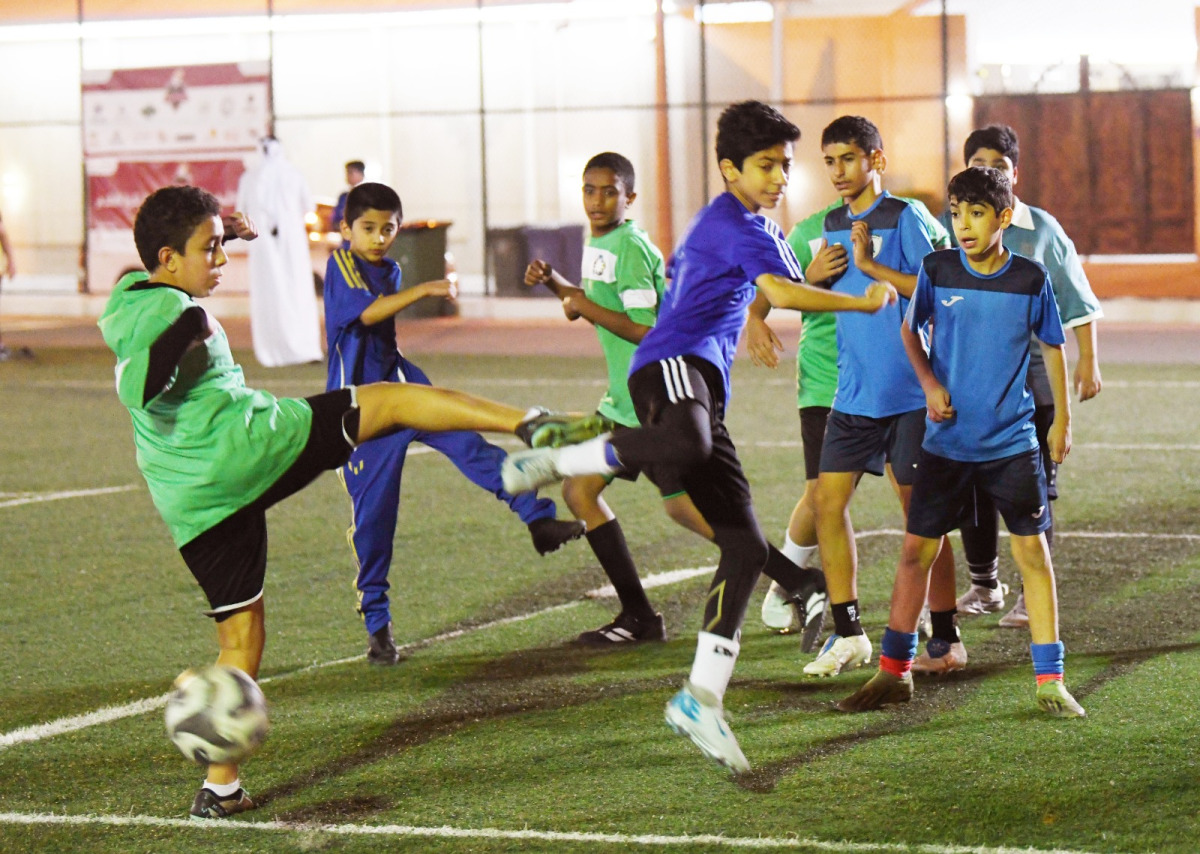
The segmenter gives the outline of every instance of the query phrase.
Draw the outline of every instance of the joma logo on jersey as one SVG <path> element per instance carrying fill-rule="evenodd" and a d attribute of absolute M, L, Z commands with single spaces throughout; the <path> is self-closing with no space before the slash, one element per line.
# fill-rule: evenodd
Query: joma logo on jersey
<path fill-rule="evenodd" d="M 960 301 L 962 301 L 966 298 L 960 295 L 956 295 L 946 299 L 941 300 L 941 304 L 947 307 L 949 307 Z"/>

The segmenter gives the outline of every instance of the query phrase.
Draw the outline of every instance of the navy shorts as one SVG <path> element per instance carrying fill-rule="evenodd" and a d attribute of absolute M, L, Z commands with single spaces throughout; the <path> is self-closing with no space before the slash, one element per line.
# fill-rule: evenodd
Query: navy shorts
<path fill-rule="evenodd" d="M 353 392 L 346 388 L 306 398 L 313 412 L 310 432 L 303 449 L 295 461 L 260 497 L 179 548 L 182 557 L 207 597 L 210 607 L 205 613 L 219 622 L 261 598 L 267 562 L 267 540 L 266 509 L 305 487 L 324 471 L 336 469 L 345 464 L 354 448 L 347 435 L 357 435 L 357 409 L 353 404 Z"/>
<path fill-rule="evenodd" d="M 1045 476 L 1040 448 L 1008 457 L 985 462 L 967 462 L 948 459 L 922 450 L 911 495 L 907 518 L 907 532 L 924 538 L 935 539 L 974 520 L 979 494 L 989 496 L 1001 515 L 1010 533 L 1019 536 L 1035 536 L 1051 526 Z"/>
<path fill-rule="evenodd" d="M 882 418 L 846 414 L 835 409 L 829 413 L 820 460 L 820 472 L 866 472 L 879 476 L 884 473 L 885 464 L 891 464 L 896 481 L 901 485 L 912 485 L 924 435 L 926 409 L 921 409 Z"/>
<path fill-rule="evenodd" d="M 801 408 L 799 411 L 806 480 L 816 480 L 819 475 L 821 457 L 827 423 L 830 413 L 830 407 L 825 407 L 814 406 Z"/>

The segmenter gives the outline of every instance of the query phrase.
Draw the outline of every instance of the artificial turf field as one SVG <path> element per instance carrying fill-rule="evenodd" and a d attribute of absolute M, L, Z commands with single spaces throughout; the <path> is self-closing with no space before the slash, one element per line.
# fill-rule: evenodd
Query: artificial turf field
<path fill-rule="evenodd" d="M 0 851 L 575 852 L 777 850 L 883 852 L 1194 852 L 1200 849 L 1200 530 L 1200 374 L 1193 365 L 1105 364 L 1103 394 L 1075 410 L 1074 449 L 1060 473 L 1056 562 L 1069 686 L 1089 712 L 1086 720 L 1059 721 L 1036 711 L 1026 631 L 997 628 L 998 614 L 961 621 L 970 667 L 942 680 L 920 680 L 912 703 L 865 715 L 839 715 L 831 705 L 865 681 L 874 667 L 821 682 L 804 677 L 796 639 L 767 633 L 756 616 L 765 580 L 752 603 L 726 708 L 753 772 L 733 780 L 662 723 L 663 706 L 689 669 L 709 573 L 680 573 L 650 592 L 672 635 L 668 644 L 598 653 L 570 647 L 567 640 L 608 620 L 614 600 L 584 598 L 606 581 L 583 542 L 539 559 L 518 519 L 433 452 L 409 457 L 392 580 L 397 641 L 413 645 L 410 658 L 395 668 L 369 668 L 354 600 L 346 498 L 333 474 L 271 511 L 271 559 L 266 588 L 268 641 L 261 674 L 272 715 L 272 734 L 242 776 L 261 808 L 229 822 L 188 823 L 185 814 L 203 773 L 180 758 L 163 733 L 161 699 L 178 671 L 215 657 L 215 640 L 198 590 L 169 540 L 136 470 L 129 422 L 112 389 L 111 357 L 101 349 L 63 349 L 0 365 Z M 751 481 L 763 530 L 777 543 L 803 481 L 792 382 L 787 365 L 773 373 L 738 362 L 729 424 Z M 593 358 L 415 356 L 436 382 L 517 403 L 588 410 L 600 396 L 603 367 Z M 715 548 L 669 523 L 649 483 L 617 483 L 608 493 L 645 577 L 714 565 Z M 877 648 L 899 545 L 898 504 L 884 481 L 868 477 L 851 508 L 859 535 L 860 591 L 867 631 Z M 289 396 L 321 390 L 324 371 L 313 366 L 272 371 L 247 367 L 249 384 Z"/>

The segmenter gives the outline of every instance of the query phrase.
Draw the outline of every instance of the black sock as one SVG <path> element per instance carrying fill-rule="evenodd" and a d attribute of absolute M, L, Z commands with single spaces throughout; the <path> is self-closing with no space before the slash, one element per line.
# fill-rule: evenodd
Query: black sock
<path fill-rule="evenodd" d="M 952 644 L 960 642 L 961 639 L 956 620 L 957 611 L 953 608 L 947 611 L 931 611 L 930 616 L 932 627 L 932 638 L 940 639 Z"/>
<path fill-rule="evenodd" d="M 585 536 L 605 573 L 614 586 L 624 612 L 638 620 L 654 618 L 655 612 L 646 595 L 618 520 L 614 519 L 586 532 Z"/>
<path fill-rule="evenodd" d="M 860 635 L 864 634 L 859 618 L 858 600 L 854 599 L 849 602 L 832 605 L 832 613 L 834 621 L 835 633 L 843 637 Z"/>
<path fill-rule="evenodd" d="M 816 581 L 817 577 L 822 576 L 822 571 L 815 569 L 799 567 L 789 559 L 776 547 L 769 545 L 769 554 L 766 562 L 762 569 L 762 573 L 772 580 L 776 582 L 789 594 L 793 594 Z"/>
<path fill-rule="evenodd" d="M 993 558 L 990 563 L 980 564 L 967 563 L 972 584 L 978 586 L 990 589 L 997 589 L 999 585 L 998 558 Z"/>

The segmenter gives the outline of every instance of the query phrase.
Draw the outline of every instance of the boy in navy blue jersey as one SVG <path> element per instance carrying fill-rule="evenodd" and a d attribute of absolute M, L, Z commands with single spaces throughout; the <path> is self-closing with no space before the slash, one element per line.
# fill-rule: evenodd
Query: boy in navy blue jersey
<path fill-rule="evenodd" d="M 478 433 L 461 431 L 434 433 L 408 429 L 356 448 L 347 464 L 338 471 L 353 503 L 353 522 L 348 534 L 357 563 L 358 608 L 369 636 L 368 663 L 393 665 L 401 658 L 393 639 L 387 590 L 400 500 L 400 483 L 407 452 L 412 442 L 420 442 L 444 454 L 471 481 L 507 504 L 529 528 L 537 551 L 543 555 L 584 534 L 583 522 L 557 520 L 554 501 L 533 494 L 513 496 L 503 490 L 499 467 L 507 452 L 483 439 Z M 401 218 L 401 200 L 391 188 L 379 183 L 360 183 L 349 192 L 341 231 L 350 248 L 335 250 L 327 265 L 324 290 L 328 360 L 327 390 L 376 381 L 431 385 L 427 376 L 398 350 L 394 317 L 400 311 L 421 298 L 454 296 L 453 284 L 446 280 L 427 282 L 402 290 L 400 266 L 385 254 L 396 237 Z"/>
<path fill-rule="evenodd" d="M 842 116 L 824 128 L 821 141 L 824 160 L 831 181 L 845 203 L 826 214 L 823 232 L 827 246 L 843 245 L 848 253 L 846 270 L 829 281 L 834 292 L 860 295 L 875 281 L 889 281 L 901 295 L 897 305 L 872 316 L 844 313 L 837 315 L 838 383 L 822 444 L 814 501 L 816 531 L 834 629 L 817 658 L 803 667 L 807 675 L 827 677 L 869 662 L 873 651 L 858 619 L 857 558 L 849 507 L 864 471 L 881 476 L 889 466 L 902 509 L 907 506 L 924 428 L 924 402 L 921 389 L 904 350 L 899 331 L 907 300 L 913 291 L 922 259 L 933 250 L 930 236 L 915 206 L 882 190 L 882 177 L 887 165 L 880 134 L 875 124 L 860 116 Z M 950 586 L 930 594 L 933 632 L 962 649 L 954 622 L 954 589 Z M 938 560 L 953 562 L 952 550 L 946 547 Z"/>
<path fill-rule="evenodd" d="M 1055 403 L 1055 415 L 1046 438 L 1053 461 L 1062 462 L 1071 443 L 1063 329 L 1046 268 L 1003 247 L 1003 230 L 1011 224 L 1013 197 L 1007 176 L 991 167 L 972 167 L 955 176 L 949 185 L 952 220 L 960 249 L 936 251 L 925 259 L 902 329 L 904 345 L 924 391 L 928 421 L 910 501 L 905 539 L 894 585 L 888 626 L 883 636 L 879 672 L 856 693 L 837 704 L 842 711 L 863 711 L 912 698 L 911 666 L 917 650 L 917 621 L 928 590 L 930 569 L 946 535 L 976 511 L 975 495 L 985 493 L 999 510 L 1011 534 L 1011 548 L 1025 584 L 1037 700 L 1041 709 L 1059 717 L 1082 717 L 1086 713 L 1063 686 L 1063 644 L 1059 641 L 1055 581 L 1045 531 L 1050 525 L 1045 475 L 1033 420 L 1034 400 L 1026 385 L 1031 333 L 1038 338 Z M 927 354 L 920 333 L 929 323 L 931 338 Z"/>
<path fill-rule="evenodd" d="M 877 283 L 860 295 L 839 294 L 805 285 L 799 265 L 779 228 L 758 211 L 776 207 L 786 187 L 798 128 L 767 104 L 749 100 L 727 108 L 719 120 L 715 151 L 727 189 L 694 218 L 672 259 L 658 323 L 646 333 L 631 362 L 629 387 L 641 427 L 580 444 L 577 449 L 540 449 L 511 455 L 504 465 L 505 485 L 511 491 L 526 490 L 578 474 L 619 472 L 625 464 L 643 470 L 657 486 L 680 481 L 712 530 L 721 554 L 706 603 L 703 623 L 689 680 L 667 705 L 666 722 L 677 732 L 688 736 L 708 757 L 737 773 L 750 768 L 723 715 L 723 697 L 738 655 L 741 623 L 756 581 L 773 553 L 755 519 L 748 485 L 723 419 L 730 389 L 729 371 L 749 305 L 760 288 L 775 306 L 808 310 L 873 312 L 896 299 L 892 286 Z M 800 570 L 780 554 L 778 560 L 821 585 L 818 570 Z"/>

